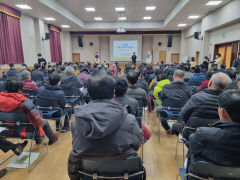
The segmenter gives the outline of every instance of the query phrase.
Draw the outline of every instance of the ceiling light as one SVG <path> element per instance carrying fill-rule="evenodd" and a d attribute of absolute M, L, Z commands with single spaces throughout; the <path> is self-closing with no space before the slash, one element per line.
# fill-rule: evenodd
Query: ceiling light
<path fill-rule="evenodd" d="M 43 19 L 50 21 L 55 21 L 56 19 L 52 17 L 46 17 Z"/>
<path fill-rule="evenodd" d="M 125 11 L 125 8 L 123 7 L 116 7 L 115 10 L 119 12 Z"/>
<path fill-rule="evenodd" d="M 97 21 L 100 21 L 104 18 L 100 17 L 95 17 L 94 19 Z"/>
<path fill-rule="evenodd" d="M 216 6 L 220 4 L 221 2 L 222 4 L 222 0 L 218 0 L 220 1 L 210 1 L 207 3 L 205 4 L 208 6 Z"/>
<path fill-rule="evenodd" d="M 69 28 L 71 26 L 67 25 L 61 25 L 62 28 Z"/>
<path fill-rule="evenodd" d="M 151 16 L 147 16 L 143 17 L 143 20 L 150 20 L 151 18 Z"/>
<path fill-rule="evenodd" d="M 178 27 L 184 27 L 188 24 L 178 24 Z"/>
<path fill-rule="evenodd" d="M 197 19 L 201 16 L 197 15 L 192 15 L 187 18 L 191 19 Z"/>
<path fill-rule="evenodd" d="M 148 11 L 152 11 L 156 9 L 156 6 L 148 6 L 144 8 L 146 9 L 144 10 Z"/>
<path fill-rule="evenodd" d="M 96 11 L 95 8 L 91 7 L 86 7 L 85 10 L 89 12 L 93 12 Z"/>
<path fill-rule="evenodd" d="M 122 20 L 126 20 L 128 18 L 124 17 L 120 17 L 117 19 Z"/>
<path fill-rule="evenodd" d="M 22 9 L 32 9 L 29 5 L 23 4 L 18 4 L 14 5 Z"/>

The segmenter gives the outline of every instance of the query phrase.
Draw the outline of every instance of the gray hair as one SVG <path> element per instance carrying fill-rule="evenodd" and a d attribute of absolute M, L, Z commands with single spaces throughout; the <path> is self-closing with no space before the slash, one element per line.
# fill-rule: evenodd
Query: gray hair
<path fill-rule="evenodd" d="M 29 71 L 25 70 L 21 72 L 21 75 L 23 79 L 28 79 L 31 75 L 31 73 Z"/>
<path fill-rule="evenodd" d="M 212 85 L 214 89 L 223 91 L 224 90 L 232 83 L 232 81 L 228 75 L 224 73 L 220 72 L 215 74 L 211 77 L 210 81 L 212 82 Z"/>
<path fill-rule="evenodd" d="M 185 76 L 185 72 L 181 70 L 177 70 L 175 71 L 173 76 L 177 77 L 182 78 Z"/>
<path fill-rule="evenodd" d="M 75 73 L 75 71 L 73 67 L 69 66 L 68 65 L 65 69 L 66 74 L 70 74 L 71 75 Z"/>

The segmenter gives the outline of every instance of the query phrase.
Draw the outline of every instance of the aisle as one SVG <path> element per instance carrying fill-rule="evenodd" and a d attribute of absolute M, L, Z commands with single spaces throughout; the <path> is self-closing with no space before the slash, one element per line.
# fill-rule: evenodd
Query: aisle
<path fill-rule="evenodd" d="M 153 134 L 152 138 L 144 145 L 144 165 L 146 169 L 147 173 L 147 180 L 175 180 L 178 172 L 177 166 L 176 162 L 174 158 L 176 142 L 176 138 L 174 135 L 168 136 L 161 128 L 161 143 L 158 142 L 157 133 L 157 126 L 156 121 L 153 121 L 153 113 L 150 117 L 150 122 L 148 126 Z M 71 150 L 71 135 L 69 131 L 68 135 L 61 144 L 55 144 L 49 147 L 49 153 L 45 159 L 29 174 L 27 170 L 17 169 L 8 169 L 7 175 L 0 180 L 48 180 L 68 180 L 67 169 L 67 161 L 69 153 Z M 10 153 L 5 154 L 0 151 L 0 161 Z M 37 150 L 41 149 L 42 146 L 38 146 L 34 144 L 34 148 Z M 0 166 L 1 169 L 8 164 L 5 162 L 4 166 Z"/>

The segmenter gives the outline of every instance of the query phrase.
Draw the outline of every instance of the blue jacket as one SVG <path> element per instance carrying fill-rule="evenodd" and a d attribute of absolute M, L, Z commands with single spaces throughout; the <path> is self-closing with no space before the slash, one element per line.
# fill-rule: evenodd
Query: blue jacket
<path fill-rule="evenodd" d="M 189 79 L 188 84 L 190 86 L 200 86 L 203 80 L 204 82 L 206 79 L 204 74 L 194 74 L 194 76 L 193 76 Z"/>
<path fill-rule="evenodd" d="M 15 76 L 19 73 L 16 69 L 12 68 L 10 68 L 10 70 L 6 72 L 6 75 L 9 76 Z"/>
<path fill-rule="evenodd" d="M 66 96 L 72 96 L 70 95 L 80 96 L 81 94 L 81 92 L 79 88 L 83 87 L 83 83 L 78 76 L 74 75 L 66 75 L 62 77 L 61 87 L 63 90 Z"/>
<path fill-rule="evenodd" d="M 46 86 L 43 86 L 38 89 L 38 94 L 36 95 L 40 98 L 47 99 L 57 102 L 60 107 L 63 108 L 65 107 L 66 103 L 66 99 L 63 91 L 61 87 L 48 85 L 44 85 Z"/>

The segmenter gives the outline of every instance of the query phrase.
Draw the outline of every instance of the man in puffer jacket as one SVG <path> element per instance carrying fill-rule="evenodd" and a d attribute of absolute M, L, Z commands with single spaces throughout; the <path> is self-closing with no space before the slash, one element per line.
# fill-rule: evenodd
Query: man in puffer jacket
<path fill-rule="evenodd" d="M 106 160 L 111 159 L 125 159 L 133 156 L 137 156 L 137 152 L 142 142 L 142 134 L 140 129 L 134 116 L 127 113 L 126 109 L 112 99 L 114 95 L 114 80 L 111 76 L 102 75 L 97 77 L 91 77 L 88 82 L 88 90 L 91 100 L 89 104 L 80 107 L 78 112 L 76 114 L 76 119 L 72 121 L 73 149 L 70 154 L 68 164 L 68 172 L 71 180 L 77 180 L 81 178 L 78 172 L 78 168 L 82 159 Z"/>
<path fill-rule="evenodd" d="M 180 119 L 185 123 L 177 123 L 173 124 L 173 126 L 172 131 L 177 134 L 182 132 L 183 127 L 186 126 L 190 127 L 195 128 L 202 126 L 208 126 L 209 122 L 213 122 L 217 120 L 218 120 L 219 116 L 218 115 L 218 104 L 217 100 L 220 94 L 221 93 L 231 84 L 232 80 L 224 73 L 215 73 L 211 78 L 207 89 L 200 93 L 198 93 L 192 96 L 182 109 L 181 112 Z"/>
<path fill-rule="evenodd" d="M 190 86 L 197 86 L 197 87 L 201 85 L 202 82 L 206 80 L 205 75 L 200 73 L 200 68 L 196 67 L 194 71 L 195 75 L 194 73 L 194 76 L 193 76 L 189 79 L 188 84 Z"/>

